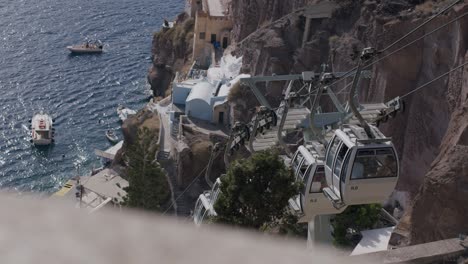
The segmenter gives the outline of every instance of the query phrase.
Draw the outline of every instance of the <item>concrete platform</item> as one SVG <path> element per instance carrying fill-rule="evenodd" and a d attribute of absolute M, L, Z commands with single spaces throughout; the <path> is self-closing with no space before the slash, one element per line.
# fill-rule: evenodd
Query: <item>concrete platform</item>
<path fill-rule="evenodd" d="M 111 147 L 104 151 L 96 149 L 94 151 L 97 156 L 110 160 L 113 160 L 117 152 L 122 148 L 123 144 L 124 141 L 122 140 L 115 145 Z"/>
<path fill-rule="evenodd" d="M 122 189 L 128 186 L 128 182 L 122 178 L 114 171 L 110 169 L 105 169 L 100 172 L 92 176 L 83 176 L 79 177 L 79 183 L 76 177 L 66 182 L 62 188 L 51 196 L 51 199 L 59 199 L 68 201 L 74 204 L 75 208 L 84 208 L 92 212 L 99 209 L 108 204 L 113 204 L 117 206 L 121 203 L 126 195 L 126 192 Z"/>
<path fill-rule="evenodd" d="M 428 243 L 405 247 L 392 250 L 361 255 L 350 258 L 356 260 L 360 259 L 364 260 L 375 259 L 377 263 L 413 263 L 417 264 L 436 263 L 442 263 L 444 260 L 456 258 L 460 256 L 468 254 L 468 237 L 463 240 L 457 238 L 452 238 Z"/>

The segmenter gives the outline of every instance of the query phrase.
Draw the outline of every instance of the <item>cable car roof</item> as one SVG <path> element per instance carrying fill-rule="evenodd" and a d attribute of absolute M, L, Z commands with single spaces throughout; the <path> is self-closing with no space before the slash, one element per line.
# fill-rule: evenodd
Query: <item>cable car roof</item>
<path fill-rule="evenodd" d="M 317 162 L 318 162 L 318 155 L 315 155 L 315 158 L 314 156 L 307 148 L 303 146 L 299 146 L 298 150 L 307 161 L 308 164 L 313 164 Z"/>
<path fill-rule="evenodd" d="M 391 138 L 386 137 L 374 126 L 370 125 L 371 130 L 375 138 L 369 138 L 362 127 L 355 125 L 346 125 L 341 129 L 335 130 L 335 135 L 339 136 L 342 141 L 349 147 L 361 145 L 360 146 L 370 145 L 370 144 L 374 145 L 376 144 L 380 145 L 382 144 L 391 146 Z"/>

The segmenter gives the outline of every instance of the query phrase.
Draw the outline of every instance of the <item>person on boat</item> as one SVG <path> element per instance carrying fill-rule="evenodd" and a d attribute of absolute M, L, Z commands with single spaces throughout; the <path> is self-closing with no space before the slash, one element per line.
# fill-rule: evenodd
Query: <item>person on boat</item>
<path fill-rule="evenodd" d="M 165 27 L 169 27 L 169 23 L 165 18 L 164 20 L 164 25 Z"/>
<path fill-rule="evenodd" d="M 89 42 L 86 42 L 86 43 L 85 47 L 88 48 L 89 48 Z"/>

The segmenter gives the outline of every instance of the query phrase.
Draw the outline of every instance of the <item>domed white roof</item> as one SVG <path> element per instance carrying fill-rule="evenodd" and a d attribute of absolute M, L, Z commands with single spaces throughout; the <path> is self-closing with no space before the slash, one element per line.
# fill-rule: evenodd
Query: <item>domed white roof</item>
<path fill-rule="evenodd" d="M 189 95 L 186 100 L 186 102 L 189 102 L 193 100 L 199 99 L 205 101 L 209 106 L 211 103 L 211 99 L 213 96 L 213 92 L 215 87 L 210 83 L 206 81 L 204 81 L 195 85 L 192 89 Z"/>

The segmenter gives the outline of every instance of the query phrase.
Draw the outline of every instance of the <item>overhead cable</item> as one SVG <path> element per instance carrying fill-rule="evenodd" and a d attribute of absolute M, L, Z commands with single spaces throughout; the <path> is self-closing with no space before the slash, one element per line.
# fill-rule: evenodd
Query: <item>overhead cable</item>
<path fill-rule="evenodd" d="M 401 96 L 400 98 L 402 98 L 406 97 L 415 92 L 423 88 L 424 88 L 440 79 L 461 68 L 468 64 L 468 61 L 458 66 L 443 74 L 428 82 L 422 85 L 407 93 Z"/>

